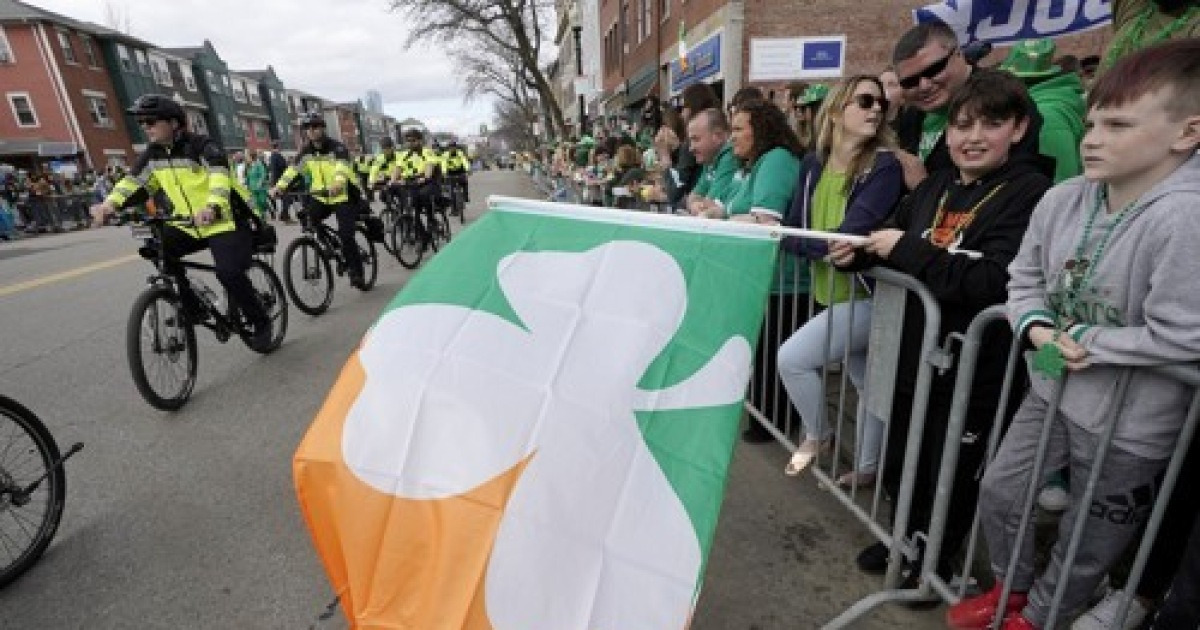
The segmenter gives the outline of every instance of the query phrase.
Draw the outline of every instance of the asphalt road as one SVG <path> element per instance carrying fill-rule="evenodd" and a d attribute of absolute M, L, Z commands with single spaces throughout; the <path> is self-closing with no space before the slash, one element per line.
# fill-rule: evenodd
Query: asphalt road
<path fill-rule="evenodd" d="M 300 517 L 291 476 L 291 456 L 351 349 L 410 274 L 384 254 L 377 288 L 363 295 L 340 279 L 330 311 L 315 320 L 292 309 L 286 343 L 266 357 L 250 352 L 236 340 L 222 346 L 201 330 L 198 382 L 192 399 L 179 413 L 156 412 L 141 400 L 129 375 L 124 350 L 126 319 L 151 267 L 132 255 L 136 245 L 125 228 L 109 228 L 0 243 L 0 391 L 26 404 L 48 424 L 61 447 L 82 440 L 86 449 L 67 464 L 67 505 L 59 533 L 40 564 L 0 594 L 0 628 L 27 629 L 210 629 L 344 628 L 342 618 L 318 619 L 333 596 Z M 784 449 L 771 445 L 738 448 L 726 502 L 693 628 L 697 630 L 815 628 L 878 585 L 852 569 L 853 555 L 869 538 L 812 480 L 783 477 Z M 473 175 L 474 202 L 467 216 L 478 217 L 486 194 L 534 196 L 528 180 L 520 173 L 487 171 Z M 894 607 L 874 614 L 861 628 L 939 628 L 940 612 L 917 614 Z M 299 230 L 279 226 L 284 245 Z"/>

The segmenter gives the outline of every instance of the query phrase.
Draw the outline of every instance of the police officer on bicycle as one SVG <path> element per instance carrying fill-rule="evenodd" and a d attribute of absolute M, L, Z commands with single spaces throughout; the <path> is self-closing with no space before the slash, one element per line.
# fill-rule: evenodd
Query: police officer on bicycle
<path fill-rule="evenodd" d="M 399 179 L 401 167 L 401 154 L 396 151 L 394 141 L 389 137 L 385 137 L 380 141 L 381 150 L 380 154 L 376 156 L 372 162 L 368 179 L 372 187 L 385 187 L 380 199 L 386 202 L 389 196 L 393 194 L 393 187 L 399 183 Z"/>
<path fill-rule="evenodd" d="M 208 248 L 213 258 L 216 277 L 249 323 L 251 330 L 250 347 L 259 351 L 269 348 L 273 337 L 272 324 L 247 275 L 254 253 L 252 223 L 256 220 L 248 202 L 249 192 L 232 180 L 228 160 L 222 147 L 213 139 L 186 130 L 186 116 L 182 107 L 167 95 L 147 94 L 137 98 L 128 111 L 147 134 L 149 144 L 131 170 L 102 202 L 91 207 L 93 224 L 102 224 L 106 217 L 125 207 L 141 203 L 161 192 L 169 202 L 173 217 L 190 220 L 191 226 L 169 225 L 163 231 L 166 270 L 186 282 L 178 261 L 181 257 Z M 183 294 L 185 312 L 194 317 L 201 317 L 204 310 L 189 290 Z"/>
<path fill-rule="evenodd" d="M 431 214 L 436 200 L 440 199 L 439 182 L 441 175 L 441 161 L 437 153 L 430 148 L 424 147 L 424 135 L 419 129 L 411 128 L 404 132 L 406 150 L 400 154 L 401 168 L 401 175 L 409 185 L 414 186 L 413 197 L 415 207 Z"/>
<path fill-rule="evenodd" d="M 362 262 L 358 246 L 355 241 L 355 227 L 361 208 L 365 205 L 356 174 L 351 164 L 349 152 L 342 143 L 327 136 L 325 120 L 319 112 L 308 112 L 301 116 L 300 122 L 308 141 L 271 191 L 271 195 L 277 195 L 288 188 L 294 178 L 303 172 L 307 175 L 311 201 L 306 209 L 312 222 L 322 222 L 332 214 L 336 214 L 338 226 L 337 231 L 346 263 L 351 286 L 360 289 L 365 288 Z"/>
<path fill-rule="evenodd" d="M 458 143 L 457 139 L 451 139 L 448 147 L 441 155 L 447 178 L 462 187 L 464 202 L 470 202 L 468 178 L 470 170 L 470 162 L 466 154 Z"/>

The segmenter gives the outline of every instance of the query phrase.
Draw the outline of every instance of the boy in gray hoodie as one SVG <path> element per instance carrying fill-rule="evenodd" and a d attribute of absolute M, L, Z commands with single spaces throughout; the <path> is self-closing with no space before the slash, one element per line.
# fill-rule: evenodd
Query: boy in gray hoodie
<path fill-rule="evenodd" d="M 1196 254 L 1200 234 L 1200 44 L 1194 38 L 1150 48 L 1125 58 L 1099 79 L 1089 96 L 1088 129 L 1081 144 L 1085 177 L 1071 179 L 1048 191 L 1034 212 L 1019 253 L 1010 266 L 1008 310 L 1014 329 L 1038 351 L 1031 367 L 1031 388 L 982 481 L 979 506 L 994 572 L 1002 581 L 1011 557 L 1019 557 L 1008 601 L 1000 607 L 1001 581 L 990 591 L 950 607 L 947 621 L 952 628 L 986 628 L 999 607 L 1005 630 L 1045 628 L 1053 594 L 1063 574 L 1062 560 L 1076 517 L 1088 518 L 1076 561 L 1070 570 L 1060 610 L 1069 615 L 1081 610 L 1111 565 L 1137 533 L 1155 501 L 1156 478 L 1164 471 L 1185 419 L 1191 393 L 1182 383 L 1136 368 L 1200 360 L 1200 258 Z M 1033 535 L 1027 535 L 1021 548 L 1014 547 L 1038 442 L 1055 382 L 1066 368 L 1070 373 L 1053 423 L 1045 470 L 1070 466 L 1071 479 L 1088 479 L 1118 378 L 1133 370 L 1125 405 L 1118 416 L 1113 440 L 1090 507 L 1079 505 L 1085 484 L 1072 484 L 1072 502 L 1060 523 L 1060 534 L 1045 573 L 1035 581 Z"/>

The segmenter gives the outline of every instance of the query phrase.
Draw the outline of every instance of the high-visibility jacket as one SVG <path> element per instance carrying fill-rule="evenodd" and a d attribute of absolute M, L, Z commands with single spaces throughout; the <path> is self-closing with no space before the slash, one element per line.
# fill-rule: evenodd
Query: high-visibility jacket
<path fill-rule="evenodd" d="M 297 156 L 293 165 L 289 166 L 276 184 L 278 190 L 287 190 L 293 179 L 302 172 L 306 175 L 309 191 L 318 191 L 312 195 L 316 201 L 327 204 L 343 203 L 350 199 L 350 187 L 360 185 L 350 162 L 350 156 L 345 146 L 340 141 L 326 138 L 318 142 L 308 141 Z M 329 190 L 335 183 L 343 188 L 337 195 L 330 194 Z"/>
<path fill-rule="evenodd" d="M 219 144 L 206 136 L 185 131 L 179 131 L 170 145 L 151 144 L 139 157 L 129 174 L 115 186 L 105 200 L 119 208 L 142 203 L 162 190 L 171 206 L 172 217 L 192 219 L 208 206 L 217 209 L 217 219 L 207 226 L 181 229 L 197 238 L 204 238 L 236 229 L 234 213 L 249 212 L 249 190 L 231 179 L 228 159 Z"/>
<path fill-rule="evenodd" d="M 368 179 L 369 182 L 373 184 L 381 180 L 389 179 L 392 175 L 396 168 L 401 166 L 401 153 L 393 150 L 389 153 L 385 151 L 376 156 L 372 162 Z"/>
<path fill-rule="evenodd" d="M 407 178 L 423 176 L 425 172 L 426 163 L 432 163 L 439 168 L 435 168 L 435 177 L 441 166 L 438 154 L 430 148 L 424 146 L 419 153 L 410 150 L 406 150 L 400 153 L 401 167 L 401 176 Z"/>
<path fill-rule="evenodd" d="M 446 173 L 460 173 L 470 171 L 470 162 L 463 150 L 459 149 L 449 149 L 443 153 L 443 162 Z"/>
<path fill-rule="evenodd" d="M 372 156 L 364 154 L 356 158 L 354 165 L 356 173 L 359 175 L 360 179 L 368 177 L 372 167 L 374 160 Z"/>

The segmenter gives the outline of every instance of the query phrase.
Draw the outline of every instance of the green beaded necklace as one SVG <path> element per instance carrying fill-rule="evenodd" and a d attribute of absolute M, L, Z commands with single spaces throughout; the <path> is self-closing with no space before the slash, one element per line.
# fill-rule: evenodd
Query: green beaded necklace
<path fill-rule="evenodd" d="M 1088 244 L 1097 218 L 1107 205 L 1108 191 L 1106 186 L 1101 186 L 1092 209 L 1086 220 L 1073 258 L 1064 262 L 1063 273 L 1065 288 L 1060 312 L 1055 314 L 1055 332 L 1052 341 L 1042 345 L 1035 355 L 1033 369 L 1056 381 L 1062 377 L 1065 361 L 1057 342 L 1063 332 L 1075 323 L 1071 318 L 1082 296 L 1090 285 L 1111 240 L 1117 229 L 1138 208 L 1136 199 L 1125 206 L 1105 229 L 1101 238 L 1090 258 L 1086 257 Z"/>
<path fill-rule="evenodd" d="M 1200 6 L 1194 5 L 1152 37 L 1144 39 L 1144 32 L 1148 22 L 1155 12 L 1155 7 L 1151 4 L 1133 20 L 1130 25 L 1110 47 L 1103 63 L 1104 68 L 1110 67 L 1119 59 L 1127 54 L 1147 46 L 1165 41 L 1185 26 L 1200 10 Z"/>

